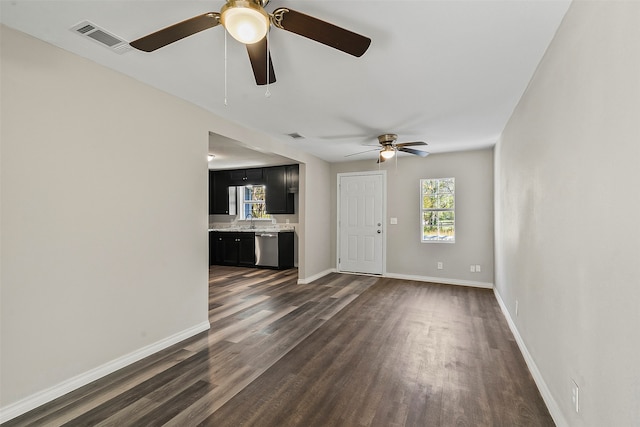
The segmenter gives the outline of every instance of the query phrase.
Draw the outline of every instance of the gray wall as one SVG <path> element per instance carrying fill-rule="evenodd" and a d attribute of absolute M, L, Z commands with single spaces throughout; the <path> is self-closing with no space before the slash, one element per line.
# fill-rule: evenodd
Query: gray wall
<path fill-rule="evenodd" d="M 638 268 L 640 257 L 640 16 L 640 2 L 608 2 L 574 1 L 527 90 L 512 116 L 495 151 L 496 183 L 496 289 L 535 366 L 542 391 L 559 426 L 639 426 L 640 422 L 640 276 Z M 571 379 L 580 386 L 580 413 L 574 413 L 571 398 Z M 515 311 L 516 299 L 519 303 L 518 316 Z"/>
<path fill-rule="evenodd" d="M 386 270 L 388 276 L 411 278 L 419 280 L 436 280 L 440 282 L 489 287 L 493 284 L 493 150 L 471 151 L 431 155 L 425 158 L 406 156 L 399 158 L 397 170 L 394 160 L 385 163 L 383 167 L 387 172 L 387 217 L 386 221 L 387 255 Z M 419 180 L 423 178 L 441 178 L 456 177 L 456 243 L 421 243 L 420 238 L 420 211 Z M 378 170 L 375 160 L 362 161 L 332 164 L 331 189 L 331 247 L 332 263 L 336 266 L 337 173 Z M 479 264 L 483 270 L 479 273 L 470 273 L 470 264 Z M 392 216 L 398 219 L 398 225 L 390 225 L 389 220 Z M 443 262 L 443 270 L 437 270 L 437 261 Z"/>
<path fill-rule="evenodd" d="M 271 138 L 242 127 L 125 76 L 1 25 L 1 172 L 0 371 L 0 418 L 19 413 L 173 342 L 208 327 L 207 144 L 210 131 L 280 154 L 301 163 L 299 239 L 301 279 L 330 269 L 328 241 L 329 163 L 293 150 Z M 305 189 L 305 173 L 322 179 Z"/>

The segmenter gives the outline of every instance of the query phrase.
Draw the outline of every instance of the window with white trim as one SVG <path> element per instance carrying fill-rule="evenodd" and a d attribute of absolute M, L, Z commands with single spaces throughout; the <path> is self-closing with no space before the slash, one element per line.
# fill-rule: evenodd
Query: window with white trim
<path fill-rule="evenodd" d="M 261 219 L 270 219 L 271 217 L 266 211 L 265 200 L 266 186 L 261 185 L 238 186 L 238 200 L 239 210 L 238 219 L 243 220 L 253 218 L 254 220 Z"/>
<path fill-rule="evenodd" d="M 455 178 L 440 178 L 436 179 L 420 179 L 421 209 L 421 242 L 440 242 L 455 243 Z"/>

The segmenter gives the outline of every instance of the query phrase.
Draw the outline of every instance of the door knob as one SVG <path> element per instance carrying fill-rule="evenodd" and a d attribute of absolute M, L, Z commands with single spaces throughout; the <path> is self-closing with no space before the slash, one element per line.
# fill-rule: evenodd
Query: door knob
<path fill-rule="evenodd" d="M 377 233 L 380 234 L 381 232 L 381 230 L 377 230 Z"/>

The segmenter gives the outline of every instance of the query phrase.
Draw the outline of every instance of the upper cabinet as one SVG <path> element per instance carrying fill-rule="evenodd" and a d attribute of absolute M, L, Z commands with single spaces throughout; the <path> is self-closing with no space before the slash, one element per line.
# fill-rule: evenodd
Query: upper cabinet
<path fill-rule="evenodd" d="M 229 182 L 228 171 L 209 171 L 209 214 L 234 215 L 236 214 L 235 203 L 235 187 L 230 187 Z M 232 204 L 229 200 L 233 200 Z"/>
<path fill-rule="evenodd" d="M 294 193 L 297 192 L 298 184 L 298 165 L 289 165 L 287 166 L 281 166 L 264 168 L 264 173 L 266 184 L 266 211 L 270 214 L 295 214 L 294 199 Z"/>
<path fill-rule="evenodd" d="M 295 214 L 294 195 L 298 190 L 299 164 L 291 165 L 261 168 L 213 171 L 209 171 L 209 214 L 236 215 L 235 186 L 256 185 L 266 185 L 265 200 L 267 214 Z"/>
<path fill-rule="evenodd" d="M 237 186 L 250 185 L 259 185 L 265 183 L 263 172 L 263 168 L 254 168 L 250 169 L 245 169 L 231 170 L 227 171 L 229 179 L 229 185 Z"/>

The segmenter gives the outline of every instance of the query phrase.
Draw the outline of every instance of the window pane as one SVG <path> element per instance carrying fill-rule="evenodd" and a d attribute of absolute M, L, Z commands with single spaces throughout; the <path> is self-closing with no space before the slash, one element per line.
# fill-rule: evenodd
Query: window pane
<path fill-rule="evenodd" d="M 423 223 L 426 225 L 432 225 L 436 226 L 437 224 L 437 217 L 436 212 L 430 211 L 425 211 L 423 215 Z"/>
<path fill-rule="evenodd" d="M 431 226 L 424 226 L 423 229 L 423 240 L 437 240 L 438 238 L 438 231 L 437 227 Z"/>
<path fill-rule="evenodd" d="M 449 194 L 453 194 L 455 189 L 454 187 L 455 183 L 455 182 L 454 178 L 447 178 L 438 180 L 439 182 L 439 192 L 442 193 Z"/>
<path fill-rule="evenodd" d="M 437 193 L 437 180 L 423 180 L 422 190 L 423 194 L 433 194 Z"/>
<path fill-rule="evenodd" d="M 244 187 L 244 201 L 264 201 L 265 186 L 259 185 L 249 186 Z"/>
<path fill-rule="evenodd" d="M 439 196 L 439 202 L 437 207 L 441 209 L 452 209 L 454 206 L 454 196 L 451 194 L 444 194 Z"/>
<path fill-rule="evenodd" d="M 454 222 L 454 211 L 442 211 L 438 212 L 438 222 L 439 224 L 448 223 L 453 224 Z"/>
<path fill-rule="evenodd" d="M 433 195 L 433 196 L 426 195 L 424 196 L 423 197 L 423 209 L 427 209 L 436 208 L 437 202 L 437 196 Z"/>

